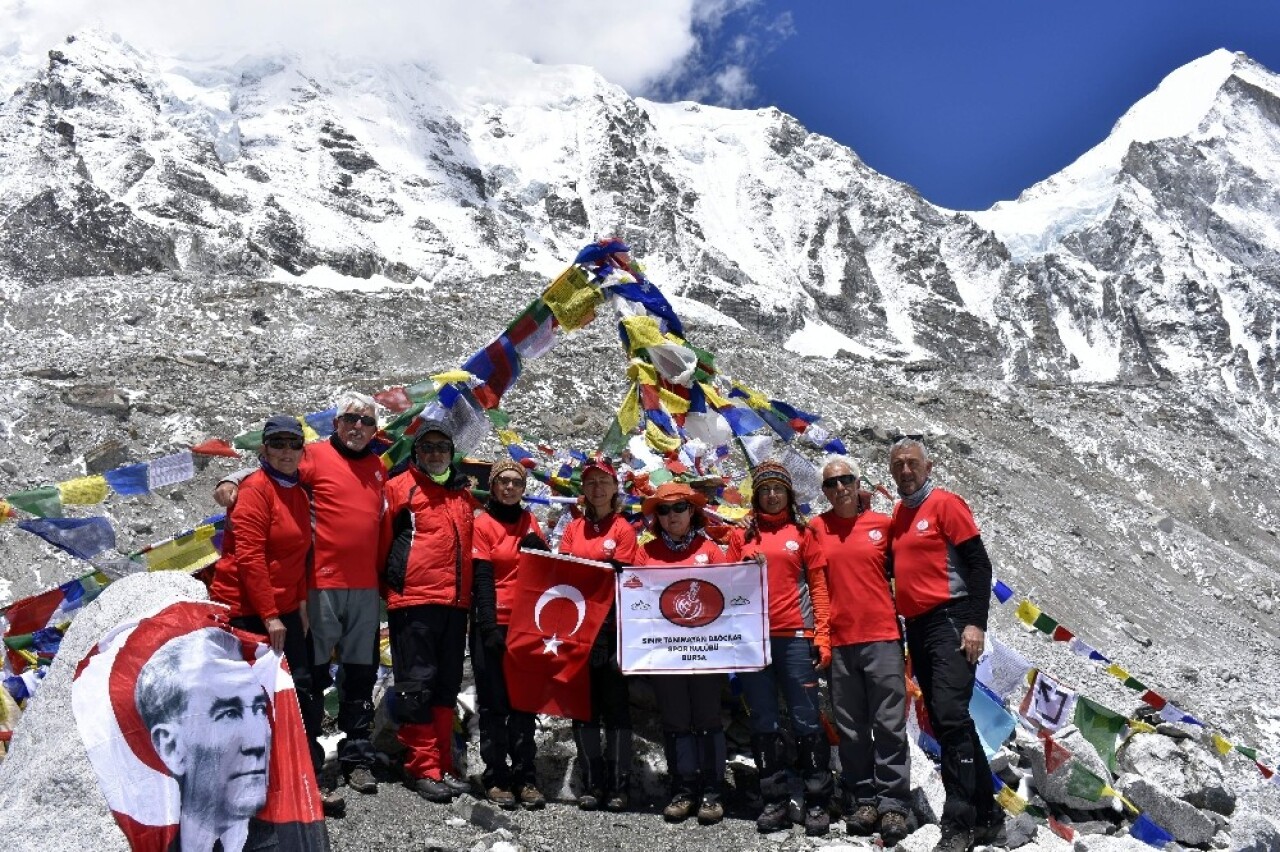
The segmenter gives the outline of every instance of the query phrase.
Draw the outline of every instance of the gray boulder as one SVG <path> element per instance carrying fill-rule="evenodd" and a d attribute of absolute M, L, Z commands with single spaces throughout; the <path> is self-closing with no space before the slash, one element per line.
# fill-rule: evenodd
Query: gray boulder
<path fill-rule="evenodd" d="M 1116 789 L 1152 820 L 1171 834 L 1179 843 L 1192 846 L 1208 846 L 1216 833 L 1216 824 L 1212 817 L 1187 802 L 1177 798 L 1146 778 L 1132 774 L 1124 774 L 1116 781 Z"/>
<path fill-rule="evenodd" d="M 52 847 L 127 852 L 129 845 L 108 808 L 76 725 L 71 702 L 72 680 L 77 664 L 107 631 L 124 622 L 179 601 L 208 600 L 203 584 L 181 572 L 131 574 L 113 583 L 75 617 L 46 676 L 15 729 L 10 753 L 0 765 L 0 832 L 8 852 L 39 851 Z"/>
<path fill-rule="evenodd" d="M 1230 839 L 1229 852 L 1280 852 L 1280 822 L 1259 812 L 1250 810 L 1241 810 L 1235 814 L 1231 820 L 1229 829 Z"/>
<path fill-rule="evenodd" d="M 1018 728 L 1015 746 L 1031 766 L 1034 788 L 1045 801 L 1079 811 L 1105 810 L 1113 807 L 1112 799 L 1105 797 L 1096 802 L 1070 795 L 1067 790 L 1072 773 L 1072 762 L 1078 762 L 1108 783 L 1111 777 L 1107 766 L 1092 744 L 1087 741 L 1074 726 L 1068 725 L 1059 730 L 1052 738 L 1071 753 L 1075 761 L 1068 760 L 1051 773 L 1047 770 L 1042 742 Z"/>
<path fill-rule="evenodd" d="M 1196 807 L 1229 816 L 1233 813 L 1236 805 L 1236 795 L 1227 786 L 1220 763 L 1204 746 L 1191 739 L 1175 739 L 1157 734 L 1139 733 L 1130 738 L 1117 754 L 1118 766 L 1122 772 L 1140 775 L 1165 792 Z"/>

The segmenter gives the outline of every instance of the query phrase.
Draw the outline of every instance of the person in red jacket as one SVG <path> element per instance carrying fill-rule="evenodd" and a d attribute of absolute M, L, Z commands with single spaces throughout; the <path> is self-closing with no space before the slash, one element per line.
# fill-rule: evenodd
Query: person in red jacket
<path fill-rule="evenodd" d="M 667 821 L 678 822 L 696 812 L 701 824 L 717 824 L 725 813 L 720 800 L 726 762 L 726 744 L 721 714 L 721 695 L 727 678 L 722 674 L 655 675 L 651 679 L 663 726 L 668 773 L 672 784 L 672 798 L 662 813 Z M 637 564 L 643 566 L 723 565 L 727 560 L 720 548 L 705 535 L 702 509 L 707 499 L 685 483 L 662 483 L 643 503 L 643 514 L 654 519 L 650 531 L 655 536 L 640 548 Z"/>
<path fill-rule="evenodd" d="M 612 607 L 598 634 L 589 659 L 590 692 L 593 718 L 590 722 L 574 720 L 573 729 L 582 776 L 582 791 L 577 803 L 582 810 L 594 810 L 603 805 L 609 811 L 623 811 L 629 806 L 629 785 L 633 740 L 628 679 L 621 674 L 616 655 L 616 613 Z M 621 566 L 635 564 L 637 557 L 637 542 L 634 527 L 620 514 L 621 500 L 616 471 L 605 459 L 591 459 L 582 468 L 582 514 L 568 523 L 559 544 L 559 553 Z M 605 732 L 602 752 L 601 727 Z"/>
<path fill-rule="evenodd" d="M 895 506 L 889 533 L 898 612 L 905 618 L 908 649 L 932 727 L 942 751 L 941 772 L 945 794 L 941 823 L 942 835 L 935 852 L 967 852 L 976 845 L 1003 845 L 1004 822 L 995 805 L 991 772 L 969 708 L 975 681 L 976 663 L 983 652 L 993 569 L 971 510 L 960 496 L 936 486 L 931 478 L 933 464 L 922 441 L 907 437 L 897 440 L 890 449 L 890 471 L 901 499 Z"/>
<path fill-rule="evenodd" d="M 298 472 L 304 445 L 303 428 L 295 417 L 275 414 L 263 426 L 259 469 L 244 479 L 224 531 L 223 554 L 216 564 L 210 590 L 210 599 L 230 606 L 230 623 L 237 628 L 266 636 L 274 652 L 284 655 L 291 671 L 317 777 L 323 767 L 324 753 L 317 740 L 321 730 L 320 705 L 313 694 L 312 657 L 307 618 L 308 562 L 312 547 L 311 503 L 305 490 L 299 486 Z"/>
<path fill-rule="evenodd" d="M 905 666 L 900 631 L 886 569 L 889 540 L 889 516 L 862 508 L 858 466 L 851 459 L 834 455 L 823 466 L 822 490 L 832 508 L 809 523 L 826 558 L 831 651 L 831 695 L 840 742 L 842 785 L 848 800 L 844 809 L 847 833 L 866 836 L 877 830 L 886 848 L 906 837 L 910 797 L 909 749 L 906 730 Z"/>
<path fill-rule="evenodd" d="M 512 810 L 518 803 L 526 809 L 541 809 L 547 801 L 536 785 L 535 748 L 535 714 L 510 708 L 503 666 L 506 637 L 513 604 L 520 548 L 547 550 L 537 519 L 521 505 L 527 482 L 527 471 L 517 462 L 507 459 L 496 461 L 490 468 L 488 501 L 484 511 L 475 517 L 473 539 L 473 593 L 474 609 L 470 645 L 479 714 L 480 753 L 485 765 L 482 778 L 488 800 L 503 808 Z"/>
<path fill-rule="evenodd" d="M 778 831 L 789 826 L 787 770 L 779 736 L 779 687 L 785 696 L 806 790 L 805 830 L 808 836 L 825 835 L 829 829 L 828 809 L 834 786 L 830 769 L 830 747 L 821 723 L 818 669 L 830 664 L 826 560 L 796 504 L 790 471 L 779 462 L 767 461 L 752 470 L 752 510 L 745 527 L 732 530 L 728 548 L 729 562 L 762 557 L 767 565 L 772 664 L 759 672 L 742 672 L 738 676 L 750 717 L 754 750 L 759 761 L 761 794 L 765 805 L 756 822 L 761 833 Z"/>
<path fill-rule="evenodd" d="M 455 444 L 447 424 L 427 419 L 415 434 L 410 467 L 387 484 L 387 510 L 391 525 L 391 544 L 382 577 L 386 598 L 393 669 L 392 712 L 399 725 L 398 738 L 405 748 L 406 785 L 431 802 L 447 802 L 471 788 L 453 772 L 452 741 L 454 709 L 461 686 L 472 586 L 473 516 L 478 505 L 465 480 L 452 465 Z"/>

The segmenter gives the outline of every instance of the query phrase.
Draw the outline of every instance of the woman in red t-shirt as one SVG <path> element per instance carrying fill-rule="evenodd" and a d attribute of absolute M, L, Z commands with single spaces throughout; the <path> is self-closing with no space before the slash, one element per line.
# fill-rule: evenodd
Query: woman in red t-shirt
<path fill-rule="evenodd" d="M 672 798 L 663 813 L 667 821 L 678 822 L 696 812 L 700 823 L 715 824 L 724 817 L 720 798 L 726 764 L 726 744 L 721 715 L 721 695 L 727 678 L 722 674 L 655 674 L 651 679 L 663 726 L 668 773 L 672 783 Z M 705 535 L 705 520 L 702 509 L 707 499 L 684 483 L 664 483 L 643 504 L 644 513 L 654 519 L 649 529 L 655 536 L 640 549 L 638 564 L 644 566 L 676 566 L 721 564 L 727 561 L 721 549 Z"/>
<path fill-rule="evenodd" d="M 509 459 L 496 461 L 490 469 L 489 496 L 485 510 L 476 516 L 473 528 L 473 614 L 470 641 L 472 666 L 476 684 L 479 721 L 480 753 L 485 765 L 482 778 L 488 800 L 503 808 L 512 809 L 518 803 L 527 809 L 541 809 L 547 801 L 536 785 L 535 750 L 535 714 L 510 708 L 503 667 L 506 638 L 514 596 L 520 548 L 547 550 L 537 519 L 521 505 L 527 482 L 526 470 L 518 463 Z"/>
<path fill-rule="evenodd" d="M 591 651 L 589 663 L 590 692 L 593 719 L 589 722 L 573 721 L 573 728 L 582 776 L 582 791 L 577 803 L 582 810 L 594 810 L 603 805 L 609 811 L 624 811 L 629 805 L 628 789 L 632 756 L 632 727 L 628 679 L 621 674 L 616 653 L 616 617 L 612 606 Z M 559 544 L 559 553 L 587 559 L 613 563 L 615 567 L 634 564 L 637 556 L 636 534 L 630 524 L 620 513 L 621 499 L 615 470 L 606 460 L 594 458 L 582 467 L 582 514 L 568 523 Z M 601 735 L 602 725 L 605 739 L 602 752 Z"/>

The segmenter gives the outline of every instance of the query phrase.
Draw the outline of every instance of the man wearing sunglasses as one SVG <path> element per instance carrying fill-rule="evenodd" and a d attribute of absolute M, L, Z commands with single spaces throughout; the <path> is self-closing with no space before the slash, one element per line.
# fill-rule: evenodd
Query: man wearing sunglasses
<path fill-rule="evenodd" d="M 983 650 L 993 569 L 971 510 L 960 496 L 936 486 L 931 478 L 933 463 L 922 441 L 909 436 L 897 440 L 890 449 L 890 471 L 901 499 L 894 509 L 889 535 L 898 611 L 906 620 L 908 651 L 942 755 L 941 773 L 946 796 L 941 820 L 942 836 L 934 852 L 967 852 L 976 845 L 1003 845 L 1003 817 L 995 807 L 991 773 L 969 709 L 978 659 Z"/>
<path fill-rule="evenodd" d="M 906 731 L 905 665 L 898 622 L 886 571 L 890 517 L 863 507 L 859 485 L 860 471 L 856 462 L 844 456 L 831 456 L 822 468 L 824 494 L 832 508 L 810 522 L 827 562 L 830 638 L 832 648 L 831 689 L 839 740 L 846 832 L 865 836 L 877 831 L 885 847 L 894 846 L 906 836 L 910 799 L 909 749 Z"/>
<path fill-rule="evenodd" d="M 340 666 L 338 726 L 345 736 L 338 746 L 339 764 L 349 787 L 361 793 L 377 793 L 377 784 L 372 772 L 376 756 L 370 739 L 374 713 L 372 694 L 377 672 L 380 611 L 378 572 L 387 543 L 380 540 L 385 504 L 386 470 L 380 458 L 369 449 L 377 430 L 376 403 L 371 397 L 349 391 L 336 400 L 334 430 L 327 441 L 309 444 L 298 469 L 300 483 L 311 494 L 315 523 L 314 564 L 308 596 L 308 612 L 315 664 L 312 677 L 317 697 L 331 684 L 330 661 L 336 659 Z M 321 778 L 328 814 L 337 814 L 345 805 L 331 783 Z M 220 483 L 214 497 L 225 507 L 235 502 L 237 484 L 229 479 Z"/>

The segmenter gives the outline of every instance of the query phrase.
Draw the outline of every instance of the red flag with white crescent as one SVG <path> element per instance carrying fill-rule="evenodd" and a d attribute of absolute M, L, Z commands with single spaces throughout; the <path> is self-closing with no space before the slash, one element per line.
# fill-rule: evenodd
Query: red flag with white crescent
<path fill-rule="evenodd" d="M 591 718 L 588 667 L 591 648 L 614 600 L 615 572 L 609 564 L 538 551 L 521 551 L 504 661 L 508 698 L 513 709 L 586 721 Z"/>

